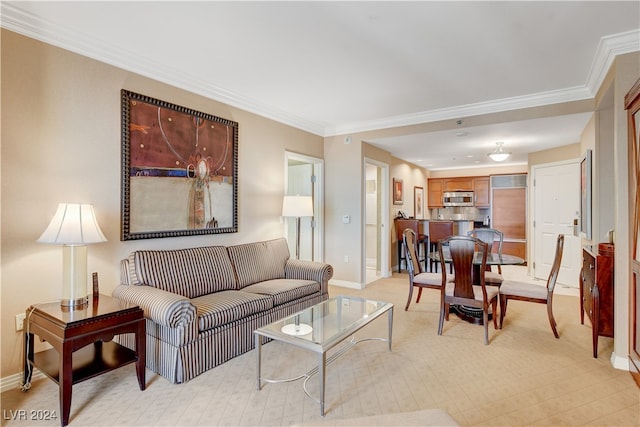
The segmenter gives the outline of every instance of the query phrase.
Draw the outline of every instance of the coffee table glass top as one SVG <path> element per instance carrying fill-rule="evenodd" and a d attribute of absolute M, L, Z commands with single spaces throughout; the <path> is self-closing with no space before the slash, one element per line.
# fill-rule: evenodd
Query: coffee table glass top
<path fill-rule="evenodd" d="M 311 346 L 329 347 L 337 342 L 339 342 L 393 307 L 394 304 L 350 296 L 336 296 L 314 306 L 260 328 L 256 331 L 261 335 L 287 342 L 294 342 L 300 345 L 306 341 Z"/>

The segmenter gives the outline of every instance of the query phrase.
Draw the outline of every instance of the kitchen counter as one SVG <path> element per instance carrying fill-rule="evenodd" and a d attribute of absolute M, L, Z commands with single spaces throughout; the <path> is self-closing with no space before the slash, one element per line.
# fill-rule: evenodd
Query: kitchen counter
<path fill-rule="evenodd" d="M 425 227 L 424 226 L 427 236 L 428 234 L 428 221 L 434 222 L 453 221 L 454 225 L 453 229 L 455 235 L 467 235 L 467 232 L 474 229 L 474 220 L 466 219 L 432 219 L 428 220 L 423 220 L 427 223 Z"/>

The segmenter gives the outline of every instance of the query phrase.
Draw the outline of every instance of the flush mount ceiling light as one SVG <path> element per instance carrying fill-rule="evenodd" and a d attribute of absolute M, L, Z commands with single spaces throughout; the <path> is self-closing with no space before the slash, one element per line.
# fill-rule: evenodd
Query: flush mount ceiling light
<path fill-rule="evenodd" d="M 505 160 L 509 157 L 511 153 L 505 152 L 504 152 L 502 147 L 503 143 L 504 142 L 497 142 L 496 144 L 497 146 L 494 152 L 487 154 L 492 160 L 497 162 L 501 162 Z"/>

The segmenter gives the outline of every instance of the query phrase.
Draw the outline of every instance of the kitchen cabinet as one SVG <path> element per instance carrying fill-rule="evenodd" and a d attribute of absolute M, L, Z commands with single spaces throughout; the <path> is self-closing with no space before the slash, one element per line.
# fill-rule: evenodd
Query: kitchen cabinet
<path fill-rule="evenodd" d="M 502 231 L 504 235 L 503 252 L 505 254 L 515 255 L 526 259 L 526 187 L 505 187 L 503 188 L 492 186 L 492 228 Z"/>
<path fill-rule="evenodd" d="M 581 272 L 580 297 L 580 314 L 581 324 L 584 324 L 584 315 L 586 313 L 592 325 L 593 358 L 597 358 L 598 336 L 614 337 L 614 245 L 601 243 L 596 250 L 589 247 L 583 248 L 583 266 Z"/>
<path fill-rule="evenodd" d="M 503 248 L 502 253 L 516 256 L 522 258 L 526 260 L 526 242 L 520 241 L 503 241 Z"/>
<path fill-rule="evenodd" d="M 473 191 L 473 178 L 469 177 L 460 177 L 458 178 L 444 178 L 444 192 L 455 191 Z"/>
<path fill-rule="evenodd" d="M 429 208 L 436 208 L 443 207 L 443 197 L 442 199 L 443 191 L 443 186 L 444 184 L 443 179 L 440 178 L 428 179 L 428 204 Z"/>
<path fill-rule="evenodd" d="M 490 207 L 490 182 L 489 177 L 474 177 L 473 180 L 473 187 L 475 202 L 474 200 L 475 207 L 482 208 L 486 208 Z"/>

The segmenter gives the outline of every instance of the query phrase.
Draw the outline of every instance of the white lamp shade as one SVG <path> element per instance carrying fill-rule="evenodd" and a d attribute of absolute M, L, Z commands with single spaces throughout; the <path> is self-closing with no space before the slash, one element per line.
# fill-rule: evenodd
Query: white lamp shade
<path fill-rule="evenodd" d="M 287 217 L 308 217 L 313 216 L 313 201 L 311 196 L 284 196 L 283 205 L 282 216 Z"/>
<path fill-rule="evenodd" d="M 81 245 L 94 243 L 105 242 L 106 239 L 99 226 L 95 217 L 93 206 L 89 204 L 82 204 L 60 203 L 54 216 L 47 228 L 37 242 L 67 245 Z"/>

